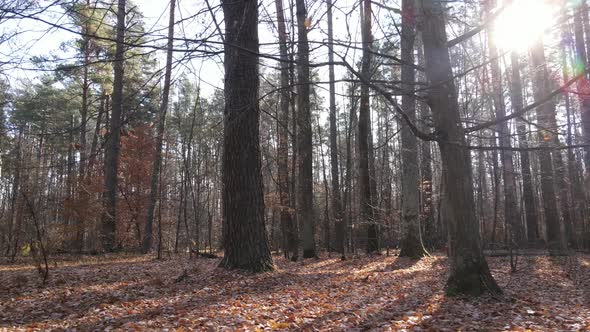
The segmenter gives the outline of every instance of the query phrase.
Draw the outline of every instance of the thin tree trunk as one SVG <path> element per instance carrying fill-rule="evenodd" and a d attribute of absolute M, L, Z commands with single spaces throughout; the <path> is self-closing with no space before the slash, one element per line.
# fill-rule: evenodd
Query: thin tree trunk
<path fill-rule="evenodd" d="M 286 27 L 282 0 L 275 0 L 279 38 L 279 47 L 281 62 L 280 73 L 281 87 L 279 111 L 277 128 L 278 136 L 278 181 L 280 205 L 280 224 L 284 232 L 285 244 L 284 250 L 295 262 L 298 258 L 297 241 L 297 228 L 292 217 L 289 187 L 288 135 L 290 92 L 289 73 L 289 63 Z"/>
<path fill-rule="evenodd" d="M 15 171 L 12 184 L 11 205 L 10 213 L 8 218 L 9 224 L 9 233 L 8 246 L 6 252 L 8 256 L 12 248 L 13 248 L 11 261 L 13 261 L 17 252 L 20 228 L 18 225 L 20 221 L 18 220 L 19 216 L 18 210 L 21 205 L 20 202 L 21 201 L 19 193 L 21 190 L 21 179 L 22 149 L 22 143 L 24 132 L 24 126 L 20 126 L 17 137 L 17 141 L 15 149 Z"/>
<path fill-rule="evenodd" d="M 79 194 L 82 202 L 86 202 L 88 194 L 84 187 L 84 182 L 86 173 L 87 157 L 86 136 L 88 116 L 89 75 L 90 55 L 90 37 L 86 36 L 83 39 L 83 49 L 84 63 L 82 89 L 82 103 L 80 113 L 79 152 L 80 150 L 79 173 L 79 182 L 82 186 Z M 74 244 L 73 248 L 79 252 L 83 252 L 84 246 L 83 240 L 84 238 L 84 216 L 78 215 L 76 218 L 76 230 Z M 83 30 L 85 34 L 89 34 L 89 24 L 90 18 L 86 18 Z M 87 10 L 90 6 L 90 0 L 86 0 Z"/>
<path fill-rule="evenodd" d="M 339 167 L 338 152 L 338 141 L 337 143 L 338 131 L 336 121 L 337 115 L 335 93 L 335 83 L 333 38 L 333 7 L 332 0 L 326 0 L 327 9 L 328 31 L 328 47 L 329 73 L 329 97 L 330 149 L 332 196 L 332 208 L 335 230 L 335 239 L 336 251 L 340 253 L 342 259 L 345 259 L 345 234 L 346 230 L 343 215 L 342 201 L 340 189 Z"/>
<path fill-rule="evenodd" d="M 158 116 L 158 125 L 157 129 L 153 164 L 152 165 L 152 173 L 150 184 L 150 194 L 147 209 L 147 218 L 144 230 L 144 237 L 142 245 L 142 252 L 147 253 L 151 249 L 152 243 L 152 238 L 154 214 L 157 198 L 160 170 L 162 162 L 162 150 L 165 127 L 165 122 L 168 105 L 169 96 L 171 81 L 172 59 L 175 18 L 174 20 L 176 0 L 170 0 L 169 22 L 168 33 L 167 55 L 162 100 Z"/>
<path fill-rule="evenodd" d="M 517 200 L 517 192 L 515 175 L 513 157 L 513 152 L 508 149 L 512 147 L 510 139 L 511 135 L 507 122 L 502 122 L 497 127 L 499 137 L 500 155 L 502 166 L 502 176 L 504 183 L 503 187 L 504 191 L 504 211 L 505 223 L 509 228 L 507 232 L 509 236 L 509 246 L 512 246 L 512 242 L 521 243 L 523 239 L 523 232 L 521 228 L 519 208 Z M 501 70 L 498 58 L 498 52 L 493 41 L 493 31 L 488 38 L 489 54 L 491 68 L 493 101 L 496 118 L 503 118 L 506 114 L 503 92 Z M 488 0 L 486 4 L 489 14 L 496 4 L 496 0 Z"/>
<path fill-rule="evenodd" d="M 356 89 L 353 84 L 350 93 L 351 103 L 349 113 L 349 117 L 346 138 L 346 165 L 345 188 L 344 196 L 345 210 L 344 208 L 345 214 L 344 226 L 345 230 L 344 241 L 347 242 L 346 238 L 352 240 L 352 232 L 351 228 L 352 214 L 352 180 L 353 162 L 352 160 L 354 151 L 353 150 L 353 137 L 356 119 L 356 99 L 354 95 Z M 350 227 L 350 233 L 348 232 Z"/>
<path fill-rule="evenodd" d="M 325 195 L 324 218 L 324 245 L 328 253 L 332 251 L 331 243 L 330 224 L 329 203 L 330 199 L 330 192 L 326 172 L 325 158 L 324 154 L 323 145 L 322 135 L 320 123 L 320 119 L 318 118 L 316 119 L 318 138 L 320 150 L 320 163 L 319 163 L 322 168 L 322 176 L 324 188 Z"/>

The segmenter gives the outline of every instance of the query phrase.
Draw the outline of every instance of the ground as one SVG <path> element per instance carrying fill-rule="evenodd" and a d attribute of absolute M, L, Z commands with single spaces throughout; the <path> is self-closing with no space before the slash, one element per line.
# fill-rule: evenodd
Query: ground
<path fill-rule="evenodd" d="M 259 331 L 276 330 L 330 331 L 396 331 L 400 330 L 429 331 L 458 331 L 500 330 L 521 331 L 590 330 L 590 255 L 577 254 L 569 257 L 551 258 L 544 256 L 519 257 L 517 272 L 511 274 L 508 258 L 501 257 L 489 258 L 492 273 L 505 292 L 502 298 L 481 297 L 477 298 L 444 297 L 444 288 L 447 272 L 447 259 L 442 254 L 416 261 L 385 255 L 352 259 L 342 262 L 336 255 L 293 263 L 275 255 L 276 271 L 257 275 L 217 269 L 218 259 L 170 257 L 160 261 L 148 256 L 119 255 L 108 257 L 88 257 L 50 260 L 49 280 L 45 286 L 40 286 L 40 279 L 35 268 L 24 263 L 13 265 L 0 265 L 0 329 L 15 330 L 163 330 Z"/>

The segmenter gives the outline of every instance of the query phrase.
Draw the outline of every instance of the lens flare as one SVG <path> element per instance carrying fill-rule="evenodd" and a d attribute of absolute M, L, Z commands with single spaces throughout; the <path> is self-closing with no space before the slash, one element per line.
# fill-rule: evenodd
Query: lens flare
<path fill-rule="evenodd" d="M 504 8 L 497 18 L 493 27 L 494 37 L 494 41 L 497 46 L 505 50 L 512 50 L 520 52 L 526 51 L 538 38 L 544 36 L 547 31 L 555 24 L 558 14 L 558 9 L 548 1 L 544 0 L 514 0 L 513 3 Z"/>

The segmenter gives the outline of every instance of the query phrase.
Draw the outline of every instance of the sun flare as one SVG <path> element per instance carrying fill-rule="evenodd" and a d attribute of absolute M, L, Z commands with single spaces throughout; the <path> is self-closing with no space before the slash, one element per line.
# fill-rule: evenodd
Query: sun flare
<path fill-rule="evenodd" d="M 514 0 L 512 4 L 502 10 L 495 22 L 493 27 L 494 31 L 494 41 L 497 46 L 505 50 L 513 50 L 521 52 L 526 50 L 540 37 L 544 36 L 549 28 L 555 24 L 558 13 L 555 7 L 548 0 Z M 500 3 L 498 9 L 503 5 Z"/>

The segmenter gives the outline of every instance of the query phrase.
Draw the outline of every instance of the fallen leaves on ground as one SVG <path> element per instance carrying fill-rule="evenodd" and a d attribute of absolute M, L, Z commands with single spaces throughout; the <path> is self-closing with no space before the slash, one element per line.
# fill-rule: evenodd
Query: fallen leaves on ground
<path fill-rule="evenodd" d="M 276 271 L 255 275 L 243 272 L 217 269 L 218 259 L 192 259 L 176 257 L 158 261 L 152 257 L 121 255 L 75 261 L 61 260 L 53 262 L 48 284 L 41 288 L 35 267 L 23 264 L 0 266 L 0 327 L 12 330 L 159 330 L 262 331 L 285 330 L 324 331 L 394 331 L 403 330 L 426 331 L 457 331 L 497 330 L 518 331 L 590 330 L 590 255 L 577 254 L 569 257 L 524 256 L 519 258 L 518 272 L 510 273 L 508 258 L 488 258 L 492 273 L 506 294 L 501 299 L 483 296 L 479 298 L 445 297 L 443 288 L 447 275 L 447 258 L 441 255 L 416 261 L 392 256 L 377 256 L 343 260 L 325 257 L 293 263 L 275 255 Z"/>

